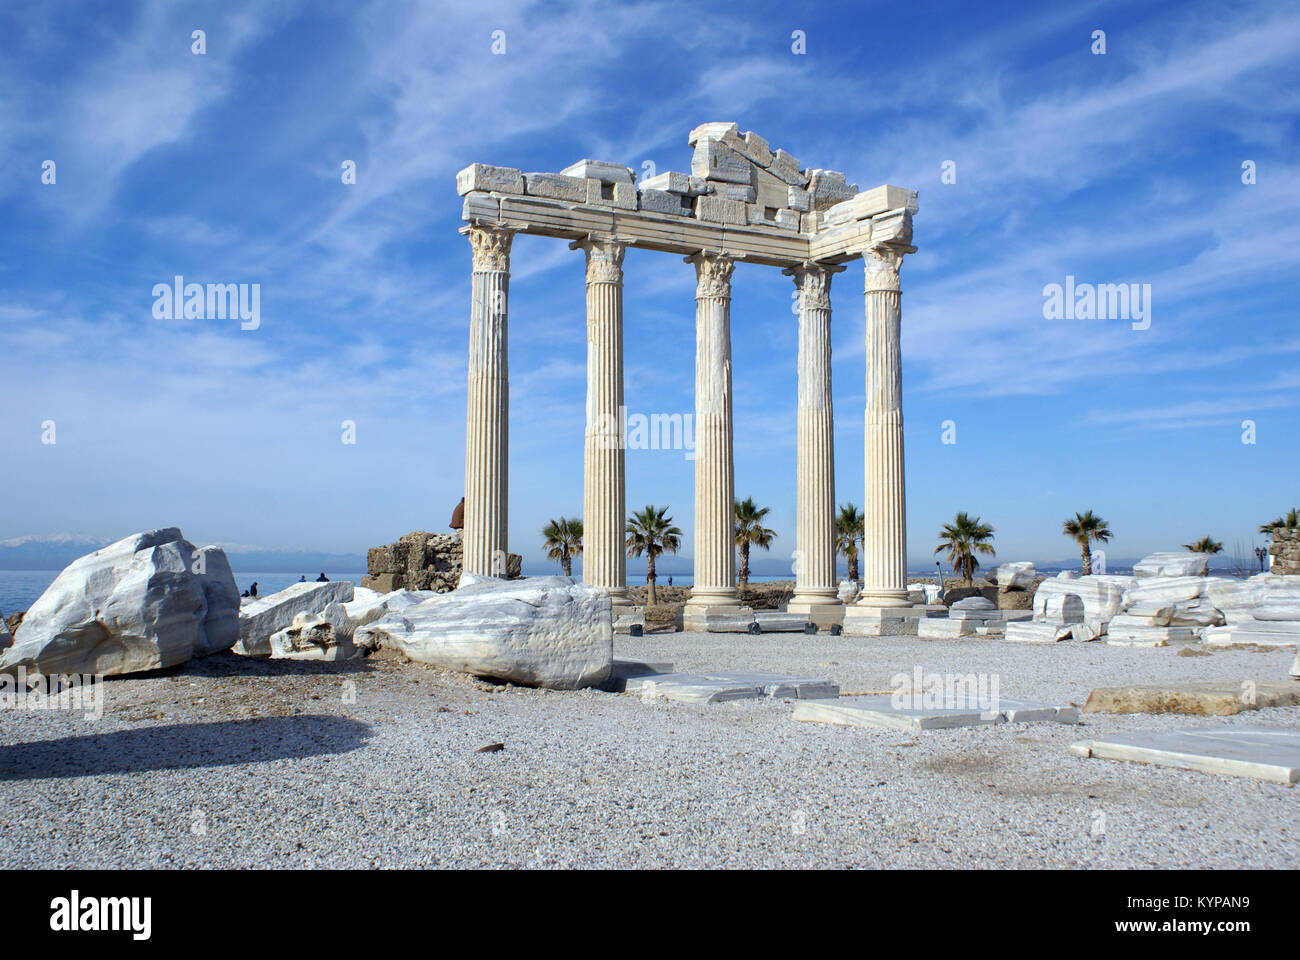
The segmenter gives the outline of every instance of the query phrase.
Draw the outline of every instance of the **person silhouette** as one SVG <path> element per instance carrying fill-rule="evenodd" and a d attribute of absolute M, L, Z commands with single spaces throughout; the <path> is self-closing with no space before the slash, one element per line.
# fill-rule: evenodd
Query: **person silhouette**
<path fill-rule="evenodd" d="M 298 582 L 306 582 L 306 578 L 304 574 L 300 576 L 300 581 Z"/>
<path fill-rule="evenodd" d="M 329 579 L 322 571 L 316 581 L 317 582 L 329 582 Z"/>
<path fill-rule="evenodd" d="M 255 598 L 258 596 L 258 584 L 255 580 L 251 585 L 249 589 L 249 596 Z"/>

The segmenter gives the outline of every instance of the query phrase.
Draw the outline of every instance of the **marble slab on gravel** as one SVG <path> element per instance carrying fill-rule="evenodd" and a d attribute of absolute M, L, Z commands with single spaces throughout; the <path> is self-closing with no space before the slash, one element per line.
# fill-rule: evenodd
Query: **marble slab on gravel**
<path fill-rule="evenodd" d="M 648 699 L 661 696 L 670 701 L 676 702 L 705 704 L 758 698 L 763 694 L 758 686 L 752 683 L 713 679 L 702 676 L 686 674 L 654 674 L 627 679 L 624 692 L 639 694 Z"/>
<path fill-rule="evenodd" d="M 726 672 L 705 674 L 707 679 L 742 684 L 753 683 L 765 697 L 774 698 L 821 699 L 839 697 L 840 686 L 836 683 L 826 679 L 786 676 L 781 674 L 762 672 L 730 671 Z"/>
<path fill-rule="evenodd" d="M 1079 713 L 1076 708 L 1000 697 L 993 710 L 981 710 L 976 702 L 954 708 L 912 707 L 900 708 L 894 705 L 892 695 L 872 695 L 828 700 L 801 701 L 795 708 L 794 719 L 800 721 L 876 727 L 913 731 L 989 725 L 1006 722 L 1046 722 L 1079 723 Z"/>
<path fill-rule="evenodd" d="M 1300 782 L 1300 730 L 1270 727 L 1237 727 L 1228 728 L 1209 728 L 1197 730 L 1149 732 L 1110 735 L 1105 739 L 1075 744 L 1070 749 L 1074 754 L 1096 758 L 1150 763 L 1210 773 L 1254 778 L 1289 785 Z"/>

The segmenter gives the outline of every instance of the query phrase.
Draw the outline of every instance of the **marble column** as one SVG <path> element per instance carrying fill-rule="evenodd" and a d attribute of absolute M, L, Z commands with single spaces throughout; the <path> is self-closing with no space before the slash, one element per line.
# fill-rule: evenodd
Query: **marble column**
<path fill-rule="evenodd" d="M 463 537 L 464 573 L 506 577 L 508 541 L 508 419 L 507 308 L 510 252 L 513 230 L 474 224 L 467 229 L 473 253 L 472 298 L 470 325 L 467 403 L 465 504 Z"/>
<path fill-rule="evenodd" d="M 731 350 L 729 322 L 730 282 L 735 263 L 730 256 L 702 251 L 686 260 L 694 264 L 697 278 L 696 307 L 697 342 L 695 396 L 695 516 L 694 582 L 688 607 L 739 606 L 735 580 L 734 488 Z"/>
<path fill-rule="evenodd" d="M 794 279 L 798 292 L 799 335 L 798 340 L 797 479 L 796 553 L 795 560 L 796 590 L 788 606 L 789 612 L 812 613 L 814 607 L 839 607 L 835 578 L 835 498 L 830 326 L 830 286 L 833 273 L 843 271 L 843 267 L 807 262 L 783 271 Z"/>
<path fill-rule="evenodd" d="M 864 532 L 862 554 L 863 591 L 857 607 L 908 607 L 906 583 L 906 516 L 904 478 L 904 442 L 901 400 L 901 315 L 899 270 L 905 249 L 879 243 L 865 251 L 866 369 Z"/>
<path fill-rule="evenodd" d="M 627 605 L 625 532 L 626 526 L 625 489 L 625 449 L 621 415 L 624 403 L 623 357 L 623 263 L 626 245 L 616 240 L 587 238 L 572 245 L 586 252 L 587 354 L 587 400 L 584 462 L 583 581 L 588 585 L 609 590 L 615 607 Z"/>

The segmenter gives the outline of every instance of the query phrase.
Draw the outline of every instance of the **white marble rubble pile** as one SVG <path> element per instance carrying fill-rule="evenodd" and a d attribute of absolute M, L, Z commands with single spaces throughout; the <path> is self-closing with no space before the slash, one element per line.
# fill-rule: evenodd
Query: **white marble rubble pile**
<path fill-rule="evenodd" d="M 287 652 L 282 643 L 279 647 L 273 646 L 271 637 L 292 626 L 299 615 L 309 616 L 318 615 L 330 604 L 351 602 L 354 597 L 354 586 L 350 581 L 298 582 L 277 593 L 257 598 L 245 598 L 239 611 L 239 640 L 231 649 L 236 654 L 259 658 L 282 656 Z"/>
<path fill-rule="evenodd" d="M 412 659 L 470 674 L 555 689 L 572 689 L 603 684 L 610 675 L 613 653 L 612 605 L 609 592 L 580 584 L 572 578 L 559 576 L 507 580 L 464 574 L 457 589 L 387 614 L 355 630 L 354 643 L 361 648 L 391 648 Z"/>
<path fill-rule="evenodd" d="M 225 552 L 214 546 L 198 548 L 171 526 L 132 535 L 72 562 L 29 609 L 8 646 L 0 650 L 0 671 L 15 672 L 20 666 L 30 674 L 122 674 L 163 668 L 230 648 L 238 637 L 239 595 Z"/>
<path fill-rule="evenodd" d="M 1008 624 L 1029 619 L 1033 613 L 1028 610 L 1002 610 L 984 596 L 971 596 L 955 602 L 949 608 L 947 618 L 922 618 L 917 621 L 917 636 L 922 639 L 947 639 L 969 636 L 1001 636 Z"/>
<path fill-rule="evenodd" d="M 1005 639 L 1012 642 L 1052 643 L 1067 639 L 1090 641 L 1105 637 L 1107 622 L 1122 611 L 1125 591 L 1136 582 L 1133 577 L 1108 575 L 1080 576 L 1066 570 L 1057 577 L 1043 581 L 1038 587 L 1033 599 L 1032 620 L 1006 624 Z"/>
<path fill-rule="evenodd" d="M 1033 621 L 1007 625 L 1006 640 L 1024 642 L 1054 642 L 1065 639 L 1106 641 L 1109 645 L 1155 647 L 1176 643 L 1204 642 L 1208 646 L 1294 646 L 1300 638 L 1300 577 L 1263 573 L 1247 579 L 1208 576 L 1208 555 L 1189 552 L 1162 552 L 1149 555 L 1134 566 L 1134 576 L 1094 575 L 1083 577 L 1068 571 L 1042 583 L 1035 594 Z"/>
<path fill-rule="evenodd" d="M 439 594 L 434 591 L 414 591 L 400 589 L 384 594 L 362 587 L 354 587 L 344 580 L 328 583 L 301 583 L 254 602 L 247 609 L 249 623 L 248 634 L 236 647 L 235 652 L 250 656 L 302 660 L 344 660 L 364 656 L 373 647 L 355 641 L 356 630 L 390 613 L 404 610 Z M 277 629 L 288 615 L 290 623 Z M 307 587 L 328 588 L 312 590 Z"/>
<path fill-rule="evenodd" d="M 1300 641 L 1300 575 L 1283 575 L 1272 573 L 1261 573 L 1246 580 L 1218 579 L 1207 587 L 1207 599 L 1224 615 L 1224 623 L 1207 627 L 1201 635 L 1206 646 L 1223 647 L 1240 646 L 1273 647 L 1297 646 Z"/>

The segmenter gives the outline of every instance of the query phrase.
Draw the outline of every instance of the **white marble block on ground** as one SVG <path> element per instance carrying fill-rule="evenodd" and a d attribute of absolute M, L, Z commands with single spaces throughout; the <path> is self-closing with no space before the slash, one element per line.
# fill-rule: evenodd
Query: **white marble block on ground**
<path fill-rule="evenodd" d="M 926 610 L 908 607 L 892 608 L 861 607 L 854 605 L 846 608 L 842 627 L 843 635 L 872 637 L 889 636 L 917 636 L 918 621 L 926 618 Z M 885 612 L 896 610 L 899 612 Z"/>
<path fill-rule="evenodd" d="M 1223 648 L 1238 646 L 1254 646 L 1267 648 L 1300 646 L 1300 630 L 1289 629 L 1290 625 L 1279 622 L 1268 623 L 1260 621 L 1255 621 L 1207 628 L 1202 635 L 1202 641 L 1205 646 Z M 1287 625 L 1288 629 L 1276 629 Z"/>
<path fill-rule="evenodd" d="M 1071 638 L 1071 625 L 1049 623 L 1033 621 L 1029 622 L 1009 622 L 1004 629 L 1004 640 L 1011 642 L 1038 643 L 1054 643 Z"/>
<path fill-rule="evenodd" d="M 682 611 L 682 619 L 683 629 L 687 631 L 722 633 L 740 633 L 755 634 L 761 631 L 752 608 L 740 606 L 694 606 L 687 604 Z"/>
<path fill-rule="evenodd" d="M 1121 615 L 1112 619 L 1107 628 L 1106 643 L 1115 646 L 1152 647 L 1164 646 L 1172 643 L 1193 643 L 1199 639 L 1196 629 L 1189 627 L 1155 626 L 1140 618 L 1126 617 Z"/>
<path fill-rule="evenodd" d="M 609 677 L 613 656 L 612 602 L 608 591 L 582 585 L 567 577 L 554 576 L 508 580 L 464 574 L 458 589 L 389 615 L 356 631 L 357 644 L 393 648 L 413 660 L 434 664 L 465 673 L 555 689 L 572 689 L 600 684 Z"/>
<path fill-rule="evenodd" d="M 1140 762 L 1223 775 L 1249 777 L 1289 785 L 1300 783 L 1300 730 L 1276 727 L 1235 726 L 1234 727 L 1114 734 L 1101 739 L 1073 745 L 1070 752 L 1087 757 Z"/>
<path fill-rule="evenodd" d="M 702 674 L 662 673 L 635 673 L 622 678 L 620 689 L 646 699 L 663 698 L 676 702 L 701 703 L 716 703 L 739 699 L 780 698 L 801 699 L 835 697 L 840 693 L 838 684 L 825 679 L 791 676 L 767 672 L 721 671 Z"/>
<path fill-rule="evenodd" d="M 756 611 L 754 617 L 762 632 L 767 633 L 790 632 L 801 633 L 808 632 L 811 622 L 807 616 L 803 614 L 777 611 Z"/>
<path fill-rule="evenodd" d="M 917 621 L 917 631 L 916 636 L 920 639 L 952 639 L 976 635 L 978 629 L 983 622 L 978 620 L 958 619 L 926 618 Z"/>

